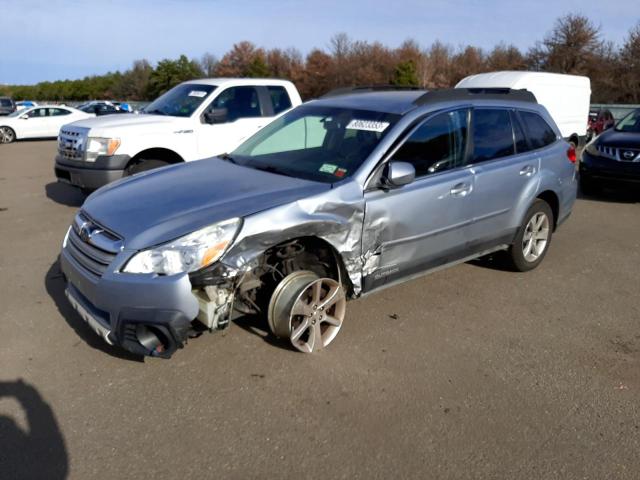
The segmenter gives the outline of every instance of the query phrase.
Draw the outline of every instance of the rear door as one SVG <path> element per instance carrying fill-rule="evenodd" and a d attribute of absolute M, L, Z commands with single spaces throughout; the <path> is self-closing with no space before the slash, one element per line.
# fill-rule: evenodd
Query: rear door
<path fill-rule="evenodd" d="M 368 189 L 365 193 L 365 218 L 363 232 L 363 250 L 367 264 L 364 270 L 364 290 L 368 291 L 388 283 L 461 258 L 465 255 L 465 246 L 472 217 L 474 198 L 473 174 L 466 165 L 469 112 L 468 108 L 437 114 L 426 120 L 416 128 L 391 156 L 391 160 L 412 163 L 416 170 L 416 181 L 402 187 L 392 189 L 377 187 Z"/>
<path fill-rule="evenodd" d="M 70 110 L 60 107 L 56 108 L 48 108 L 48 119 L 46 136 L 53 137 L 58 136 L 60 128 L 65 124 L 69 123 L 72 112 Z"/>
<path fill-rule="evenodd" d="M 198 129 L 198 151 L 200 159 L 234 150 L 240 143 L 256 132 L 270 121 L 274 114 L 271 98 L 266 88 L 259 86 L 238 86 L 227 88 L 220 92 L 206 109 L 205 114 L 215 109 L 226 109 L 227 113 L 226 119 L 223 123 L 207 124 L 202 119 Z"/>
<path fill-rule="evenodd" d="M 469 248 L 475 252 L 494 247 L 499 244 L 509 244 L 513 238 L 518 226 L 514 213 L 519 203 L 536 191 L 540 166 L 540 159 L 538 153 L 531 150 L 515 111 L 507 108 L 477 108 L 473 112 L 472 133 L 473 143 L 473 155 L 471 160 L 475 174 L 474 221 L 469 240 Z"/>

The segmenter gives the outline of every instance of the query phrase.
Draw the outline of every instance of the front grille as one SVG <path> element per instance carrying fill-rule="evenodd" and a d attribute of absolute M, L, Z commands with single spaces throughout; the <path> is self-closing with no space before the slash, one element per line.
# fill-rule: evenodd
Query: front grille
<path fill-rule="evenodd" d="M 84 213 L 79 213 L 75 218 L 69 233 L 67 243 L 65 248 L 72 258 L 88 272 L 97 277 L 101 277 L 122 247 L 122 240 L 112 233 L 106 230 L 91 220 Z"/>
<path fill-rule="evenodd" d="M 79 161 L 83 161 L 85 152 L 87 133 L 87 129 L 75 127 L 64 127 L 59 131 L 58 142 L 58 153 L 60 157 L 66 160 Z"/>
<path fill-rule="evenodd" d="M 619 161 L 632 162 L 636 161 L 640 161 L 640 149 L 624 148 L 620 148 L 611 146 L 603 145 L 597 145 L 597 150 L 603 155 L 609 158 Z"/>

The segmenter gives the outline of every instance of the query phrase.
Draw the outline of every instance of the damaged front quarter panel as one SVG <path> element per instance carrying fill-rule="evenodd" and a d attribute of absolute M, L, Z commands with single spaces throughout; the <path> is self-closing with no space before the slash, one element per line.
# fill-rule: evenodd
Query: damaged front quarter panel
<path fill-rule="evenodd" d="M 333 247 L 340 257 L 351 284 L 353 296 L 358 296 L 362 289 L 362 228 L 364 220 L 364 200 L 361 187 L 355 182 L 349 181 L 336 185 L 329 191 L 251 215 L 244 219 L 243 227 L 231 250 L 224 257 L 222 262 L 234 271 L 247 272 L 256 267 L 260 257 L 269 248 L 286 241 L 304 237 L 313 237 L 323 240 Z"/>

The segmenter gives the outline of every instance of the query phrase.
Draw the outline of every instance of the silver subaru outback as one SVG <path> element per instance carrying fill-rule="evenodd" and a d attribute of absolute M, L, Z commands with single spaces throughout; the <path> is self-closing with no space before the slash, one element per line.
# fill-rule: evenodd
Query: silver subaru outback
<path fill-rule="evenodd" d="M 317 352 L 333 342 L 345 319 L 347 300 L 414 278 L 430 271 L 500 251 L 516 272 L 537 268 L 547 252 L 555 229 L 569 216 L 576 197 L 575 150 L 561 138 L 554 121 L 530 92 L 509 90 L 379 91 L 372 89 L 342 91 L 305 104 L 276 119 L 229 154 L 143 173 L 104 187 L 90 196 L 73 221 L 62 244 L 61 267 L 67 281 L 66 296 L 82 317 L 104 340 L 134 353 L 167 358 L 200 332 L 226 328 L 236 316 L 261 315 L 272 332 L 302 352 Z"/>

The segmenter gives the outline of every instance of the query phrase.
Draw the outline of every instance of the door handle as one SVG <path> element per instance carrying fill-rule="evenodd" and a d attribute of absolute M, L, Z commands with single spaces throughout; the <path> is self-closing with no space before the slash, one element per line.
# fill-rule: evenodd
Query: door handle
<path fill-rule="evenodd" d="M 472 189 L 471 185 L 466 183 L 459 183 L 452 187 L 449 193 L 453 196 L 458 197 L 463 197 L 470 193 Z"/>
<path fill-rule="evenodd" d="M 528 165 L 527 165 L 520 170 L 519 175 L 524 176 L 531 176 L 536 173 L 536 169 L 534 166 Z"/>

